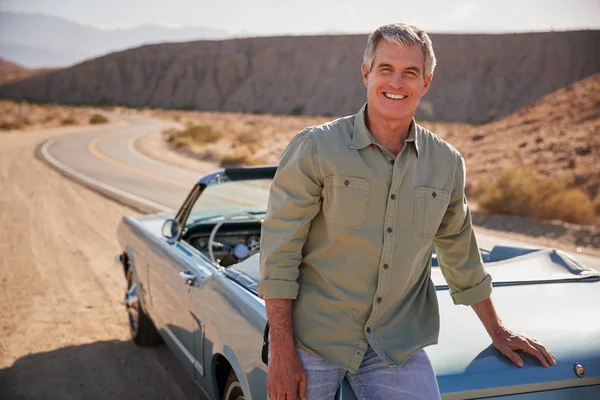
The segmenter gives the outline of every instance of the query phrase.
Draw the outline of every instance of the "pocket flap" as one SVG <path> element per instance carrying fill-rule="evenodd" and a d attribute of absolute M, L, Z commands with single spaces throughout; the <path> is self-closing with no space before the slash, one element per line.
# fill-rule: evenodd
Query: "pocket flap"
<path fill-rule="evenodd" d="M 415 187 L 415 197 L 420 198 L 425 198 L 439 200 L 446 201 L 448 200 L 449 192 L 445 190 L 441 189 L 425 187 Z"/>
<path fill-rule="evenodd" d="M 369 191 L 369 181 L 365 179 L 361 178 L 352 177 L 336 176 L 327 176 L 327 182 L 330 186 L 339 187 L 346 187 L 365 191 Z"/>

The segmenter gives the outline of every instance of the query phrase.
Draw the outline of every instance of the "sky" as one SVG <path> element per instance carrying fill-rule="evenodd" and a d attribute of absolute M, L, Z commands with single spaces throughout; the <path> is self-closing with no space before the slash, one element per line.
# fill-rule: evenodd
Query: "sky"
<path fill-rule="evenodd" d="M 386 23 L 401 22 L 414 24 L 430 32 L 449 33 L 476 32 L 519 32 L 586 29 L 600 29 L 600 0 L 428 0 L 424 1 L 384 0 L 377 1 L 357 0 L 122 0 L 0 0 L 0 11 L 39 13 L 57 16 L 103 29 L 130 28 L 144 24 L 155 24 L 171 27 L 197 25 L 220 29 L 235 35 L 251 35 L 264 36 L 288 34 L 296 35 L 322 33 L 367 33 Z"/>

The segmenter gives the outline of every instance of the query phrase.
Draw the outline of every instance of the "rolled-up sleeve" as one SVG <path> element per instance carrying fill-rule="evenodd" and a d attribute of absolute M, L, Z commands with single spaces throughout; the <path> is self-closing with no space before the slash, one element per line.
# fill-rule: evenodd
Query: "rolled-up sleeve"
<path fill-rule="evenodd" d="M 299 266 L 302 260 L 302 251 L 313 219 L 321 207 L 322 178 L 319 168 L 317 150 L 309 128 L 298 134 L 285 149 L 282 155 L 271 187 L 266 216 L 262 226 L 260 250 L 260 281 L 258 285 L 258 293 L 264 300 L 277 298 L 296 299 L 298 292 L 298 284 Z"/>
<path fill-rule="evenodd" d="M 441 270 L 449 286 L 451 296 L 455 304 L 471 305 L 476 304 L 488 298 L 492 290 L 492 280 L 490 275 L 486 273 L 472 226 L 470 210 L 465 195 L 465 166 L 463 157 L 458 156 L 457 164 L 454 175 L 454 186 L 449 204 L 439 228 L 434 239 L 434 244 Z"/>

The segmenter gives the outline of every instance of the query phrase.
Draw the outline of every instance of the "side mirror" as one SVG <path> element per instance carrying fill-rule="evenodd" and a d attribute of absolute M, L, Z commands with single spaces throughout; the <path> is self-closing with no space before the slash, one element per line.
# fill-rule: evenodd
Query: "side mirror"
<path fill-rule="evenodd" d="M 169 219 L 163 224 L 162 231 L 163 236 L 169 239 L 178 239 L 182 232 L 182 224 L 178 221 L 173 219 Z"/>

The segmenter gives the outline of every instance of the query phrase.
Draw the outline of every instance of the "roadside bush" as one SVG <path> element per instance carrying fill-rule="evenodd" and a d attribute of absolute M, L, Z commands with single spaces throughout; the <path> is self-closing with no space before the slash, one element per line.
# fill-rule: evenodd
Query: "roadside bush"
<path fill-rule="evenodd" d="M 479 206 L 489 212 L 509 214 L 514 214 L 542 219 L 554 219 L 581 224 L 590 224 L 595 220 L 596 210 L 590 197 L 583 190 L 576 188 L 568 188 L 566 184 L 558 179 L 544 176 L 523 167 L 512 167 L 504 170 L 496 180 L 479 179 L 475 192 Z"/>
<path fill-rule="evenodd" d="M 174 145 L 193 144 L 198 144 L 215 143 L 223 136 L 222 133 L 216 130 L 211 125 L 191 125 L 182 130 L 172 128 L 164 130 L 163 134 L 168 142 Z"/>
<path fill-rule="evenodd" d="M 100 114 L 94 114 L 90 117 L 89 122 L 91 124 L 103 124 L 108 122 L 109 120 L 104 116 Z"/>
<path fill-rule="evenodd" d="M 69 116 L 70 117 L 63 118 L 61 121 L 61 125 L 67 126 L 69 125 L 73 125 L 77 123 L 75 119 L 74 118 Z"/>
<path fill-rule="evenodd" d="M 261 161 L 253 157 L 246 151 L 242 150 L 238 150 L 226 154 L 222 156 L 221 161 L 221 166 L 224 167 L 239 166 L 246 165 L 244 166 L 260 165 Z"/>
<path fill-rule="evenodd" d="M 5 131 L 21 129 L 22 127 L 22 125 L 16 122 L 12 122 L 2 121 L 4 122 L 0 122 L 0 131 Z"/>
<path fill-rule="evenodd" d="M 260 138 L 257 132 L 246 131 L 241 133 L 236 136 L 238 143 L 243 144 L 251 144 L 256 143 L 258 142 Z"/>

